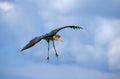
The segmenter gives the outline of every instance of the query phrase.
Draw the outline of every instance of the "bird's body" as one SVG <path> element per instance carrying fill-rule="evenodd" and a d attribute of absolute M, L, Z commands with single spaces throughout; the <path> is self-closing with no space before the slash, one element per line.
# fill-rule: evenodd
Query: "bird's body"
<path fill-rule="evenodd" d="M 76 26 L 66 26 L 62 27 L 55 29 L 50 32 L 45 34 L 46 35 L 39 36 L 32 39 L 21 51 L 25 50 L 33 46 L 37 43 L 43 39 L 47 41 L 48 43 L 48 55 L 47 59 L 49 60 L 49 42 L 52 41 L 53 42 L 53 46 L 55 51 L 56 57 L 58 56 L 54 43 L 54 40 L 62 41 L 61 37 L 59 36 L 61 35 L 56 35 L 57 33 L 58 32 L 63 29 L 66 28 L 80 29 L 84 29 L 82 27 Z"/>

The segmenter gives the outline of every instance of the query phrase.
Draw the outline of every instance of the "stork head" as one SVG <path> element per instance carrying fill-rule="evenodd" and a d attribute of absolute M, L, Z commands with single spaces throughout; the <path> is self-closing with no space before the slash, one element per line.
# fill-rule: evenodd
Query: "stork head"
<path fill-rule="evenodd" d="M 53 38 L 55 40 L 63 42 L 63 41 L 60 35 L 54 35 Z"/>

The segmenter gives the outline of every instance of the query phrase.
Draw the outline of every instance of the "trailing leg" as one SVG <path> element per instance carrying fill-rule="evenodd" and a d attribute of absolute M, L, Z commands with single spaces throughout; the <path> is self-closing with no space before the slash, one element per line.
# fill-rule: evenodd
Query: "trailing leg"
<path fill-rule="evenodd" d="M 55 52 L 55 56 L 58 57 L 58 53 L 57 52 L 54 44 L 54 40 L 52 40 L 53 44 L 53 47 Z"/>
<path fill-rule="evenodd" d="M 49 42 L 51 41 L 47 41 L 48 43 L 48 54 L 46 59 L 49 61 Z"/>

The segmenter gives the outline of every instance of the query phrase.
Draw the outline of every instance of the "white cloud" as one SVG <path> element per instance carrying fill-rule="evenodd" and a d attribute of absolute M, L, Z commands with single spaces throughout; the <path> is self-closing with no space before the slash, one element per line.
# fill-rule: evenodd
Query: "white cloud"
<path fill-rule="evenodd" d="M 113 70 L 120 70 L 120 62 L 119 64 L 120 60 L 120 37 L 113 39 L 110 44 L 108 58 L 109 56 L 109 61 L 110 69 Z"/>
<path fill-rule="evenodd" d="M 79 0 L 52 0 L 51 3 L 51 8 L 56 11 L 62 13 L 66 13 L 74 10 L 78 1 Z"/>
<path fill-rule="evenodd" d="M 35 1 L 31 1 L 36 4 L 37 4 L 37 6 L 41 8 L 42 6 L 42 10 L 49 10 L 50 12 L 54 12 L 52 11 L 59 13 L 57 14 L 61 14 L 64 13 L 62 14 L 67 13 L 72 11 L 77 7 L 78 1 L 79 0 L 40 0 L 42 1 L 37 0 Z M 47 4 L 48 3 L 50 4 Z M 43 9 L 43 7 L 44 7 L 44 8 Z"/>
<path fill-rule="evenodd" d="M 88 63 L 92 62 L 95 63 L 94 61 L 98 62 L 99 63 L 104 64 L 105 62 L 99 62 L 101 61 L 105 61 L 107 62 L 108 61 L 108 65 L 110 68 L 110 70 L 118 70 L 119 72 L 120 68 L 120 63 L 119 65 L 120 57 L 120 44 L 119 46 L 120 42 L 120 30 L 119 26 L 120 24 L 120 20 L 110 19 L 100 18 L 98 19 L 97 17 L 98 26 L 93 30 L 94 34 L 93 40 L 93 44 L 83 44 L 81 40 L 82 39 L 76 36 L 78 38 L 73 38 L 70 40 L 68 42 L 66 41 L 64 41 L 68 43 L 64 44 L 66 45 L 61 49 L 66 51 L 68 55 L 71 54 L 73 58 L 72 59 L 79 63 L 83 62 L 84 63 Z M 68 47 L 69 45 L 69 48 L 66 49 L 66 47 Z M 107 59 L 107 58 L 108 56 L 108 60 L 105 59 Z M 57 46 L 60 47 L 62 46 Z M 67 37 L 69 37 L 68 35 Z"/>
<path fill-rule="evenodd" d="M 120 42 L 120 30 L 119 26 L 120 24 L 120 20 L 110 19 L 101 19 L 100 22 L 101 23 L 96 32 L 96 44 L 101 45 L 99 46 L 103 49 L 101 50 L 106 50 L 106 52 L 108 56 L 108 60 L 110 69 L 114 71 L 114 70 L 118 70 L 119 72 L 120 68 L 120 62 L 119 64 L 120 58 L 120 44 L 119 46 Z"/>
<path fill-rule="evenodd" d="M 95 43 L 100 45 L 104 45 L 110 42 L 115 36 L 115 31 L 114 27 L 109 24 L 110 23 L 102 22 L 98 27 L 95 32 L 96 33 L 95 38 Z"/>
<path fill-rule="evenodd" d="M 77 19 L 77 17 L 73 16 L 65 16 L 65 14 L 70 13 L 75 9 L 76 6 L 77 8 L 77 4 L 78 0 L 50 0 L 52 1 L 44 0 L 46 1 L 42 1 L 38 2 L 40 1 L 34 2 L 39 6 L 37 7 L 42 7 L 40 6 L 44 7 L 44 9 L 40 9 L 39 13 L 40 17 L 46 21 L 45 25 L 43 25 L 47 28 L 55 28 L 57 26 L 61 26 L 67 24 L 67 25 L 70 24 L 75 24 Z M 48 5 L 47 7 L 45 2 L 49 3 L 49 7 Z M 42 4 L 42 6 L 40 2 L 44 3 Z"/>
<path fill-rule="evenodd" d="M 32 19 L 28 19 L 31 17 L 32 18 L 28 13 L 30 12 L 27 13 L 28 8 L 24 8 L 22 5 L 22 3 L 17 3 L 17 4 L 9 2 L 5 1 L 7 2 L 0 2 L 0 9 L 4 10 L 6 12 L 2 14 L 2 20 L 5 21 L 6 24 L 9 24 L 6 26 L 9 30 L 10 29 L 11 32 L 17 36 L 15 37 L 23 36 L 22 33 L 26 34 L 24 33 L 26 30 L 30 33 L 33 32 L 31 33 L 35 33 L 37 29 L 34 28 L 35 24 L 34 26 L 34 23 Z M 30 4 L 25 4 L 28 5 Z M 22 32 L 17 32 L 20 31 Z"/>
<path fill-rule="evenodd" d="M 7 12 L 10 11 L 14 9 L 14 5 L 12 3 L 8 2 L 0 2 L 0 10 L 5 11 L 3 12 Z"/>

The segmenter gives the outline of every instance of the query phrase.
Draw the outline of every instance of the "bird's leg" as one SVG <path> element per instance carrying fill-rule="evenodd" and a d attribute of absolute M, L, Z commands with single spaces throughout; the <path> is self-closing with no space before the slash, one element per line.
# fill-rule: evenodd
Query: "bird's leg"
<path fill-rule="evenodd" d="M 58 55 L 54 44 L 54 40 L 52 40 L 53 44 L 53 47 L 55 52 L 55 56 L 58 57 Z"/>
<path fill-rule="evenodd" d="M 48 43 L 48 54 L 47 59 L 49 62 L 49 42 L 51 41 L 47 41 Z"/>

